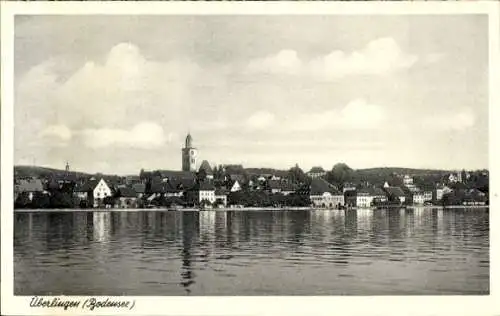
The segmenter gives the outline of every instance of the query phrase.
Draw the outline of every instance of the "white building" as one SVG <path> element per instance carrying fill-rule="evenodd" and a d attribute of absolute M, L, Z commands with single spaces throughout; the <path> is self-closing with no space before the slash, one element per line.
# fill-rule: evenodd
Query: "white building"
<path fill-rule="evenodd" d="M 93 195 L 94 207 L 96 207 L 107 197 L 112 196 L 112 191 L 104 179 L 101 178 L 98 183 L 97 183 L 93 189 Z"/>
<path fill-rule="evenodd" d="M 200 203 L 205 200 L 213 204 L 216 201 L 215 188 L 212 184 L 208 183 L 202 183 L 199 188 L 198 192 L 198 196 L 199 200 Z"/>
<path fill-rule="evenodd" d="M 345 201 L 344 196 L 341 192 L 337 191 L 334 187 L 324 180 L 320 178 L 313 178 L 310 189 L 310 198 L 311 202 L 314 207 L 325 207 L 332 208 L 345 205 Z"/>
<path fill-rule="evenodd" d="M 415 192 L 413 195 L 413 204 L 421 205 L 424 204 L 425 200 L 424 199 L 424 194 L 421 192 Z"/>

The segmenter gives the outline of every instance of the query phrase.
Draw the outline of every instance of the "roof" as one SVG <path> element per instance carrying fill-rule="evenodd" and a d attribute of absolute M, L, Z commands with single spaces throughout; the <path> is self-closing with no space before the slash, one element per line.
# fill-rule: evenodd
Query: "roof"
<path fill-rule="evenodd" d="M 133 190 L 137 193 L 145 193 L 145 186 L 146 188 L 145 184 L 137 183 L 139 184 L 133 184 L 132 186 Z"/>
<path fill-rule="evenodd" d="M 375 196 L 385 196 L 385 192 L 380 188 L 376 187 L 372 189 L 372 194 Z"/>
<path fill-rule="evenodd" d="M 387 193 L 398 197 L 402 196 L 406 196 L 405 195 L 403 191 L 400 187 L 387 187 L 385 189 Z"/>
<path fill-rule="evenodd" d="M 319 166 L 313 166 L 315 167 L 312 167 L 310 171 L 307 173 L 322 173 L 326 171 L 321 167 Z"/>
<path fill-rule="evenodd" d="M 336 188 L 323 179 L 319 178 L 316 178 L 311 181 L 310 190 L 310 195 L 321 195 L 327 192 L 338 195 L 341 194 L 338 190 L 334 189 Z"/>
<path fill-rule="evenodd" d="M 207 160 L 203 160 L 203 161 L 200 166 L 199 171 L 200 171 L 204 170 L 207 175 L 213 175 L 213 171 L 210 165 Z"/>
<path fill-rule="evenodd" d="M 96 186 L 98 182 L 97 180 L 90 180 L 84 183 L 79 183 L 75 186 L 74 191 L 77 192 L 85 192 L 92 191 Z"/>
<path fill-rule="evenodd" d="M 227 194 L 227 190 L 223 188 L 216 188 L 215 193 L 215 195 L 225 195 Z"/>
<path fill-rule="evenodd" d="M 205 182 L 200 183 L 198 187 L 198 190 L 208 191 L 212 191 L 215 190 L 215 185 L 214 187 L 213 183 L 205 181 Z"/>
<path fill-rule="evenodd" d="M 179 171 L 163 170 L 159 170 L 159 172 L 162 178 L 168 178 L 169 180 L 176 179 L 189 179 L 194 181 L 196 177 L 194 173 L 193 172 L 185 171 Z"/>
<path fill-rule="evenodd" d="M 137 194 L 135 190 L 129 187 L 123 187 L 118 189 L 118 196 L 121 197 L 126 197 L 128 198 L 137 197 Z"/>
<path fill-rule="evenodd" d="M 246 180 L 244 175 L 240 174 L 232 174 L 229 176 L 231 181 L 237 181 L 241 184 L 245 182 Z"/>
<path fill-rule="evenodd" d="M 297 186 L 292 183 L 286 181 L 274 180 L 268 180 L 268 187 L 271 189 L 279 189 L 283 191 L 295 191 L 297 188 Z"/>
<path fill-rule="evenodd" d="M 37 178 L 33 178 L 35 179 L 21 179 L 17 185 L 16 184 L 16 189 L 21 192 L 42 192 L 43 190 L 43 185 L 41 180 Z"/>

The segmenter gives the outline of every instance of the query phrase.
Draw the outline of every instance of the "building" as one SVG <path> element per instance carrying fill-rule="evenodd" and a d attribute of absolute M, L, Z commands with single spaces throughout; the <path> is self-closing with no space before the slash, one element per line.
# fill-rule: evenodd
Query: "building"
<path fill-rule="evenodd" d="M 333 208 L 338 208 L 344 205 L 344 195 L 333 187 L 333 186 L 326 181 L 320 178 L 313 178 L 311 183 L 310 188 L 309 194 L 312 206 L 317 207 L 326 208 L 324 207 Z"/>
<path fill-rule="evenodd" d="M 387 202 L 387 196 L 383 189 L 379 188 L 380 187 L 376 187 L 372 189 L 373 201 L 375 203 L 383 203 Z"/>
<path fill-rule="evenodd" d="M 424 197 L 424 193 L 422 192 L 414 192 L 412 196 L 412 200 L 413 204 L 419 205 L 423 205 L 425 201 Z"/>
<path fill-rule="evenodd" d="M 115 203 L 115 207 L 120 208 L 137 208 L 138 206 L 138 196 L 135 190 L 131 188 L 127 187 L 122 187 L 117 190 L 117 198 Z"/>
<path fill-rule="evenodd" d="M 196 172 L 197 156 L 197 150 L 193 145 L 193 141 L 192 137 L 189 133 L 186 137 L 185 141 L 185 145 L 182 149 L 182 171 Z"/>
<path fill-rule="evenodd" d="M 342 187 L 343 187 L 343 193 L 347 192 L 348 191 L 354 191 L 356 190 L 356 186 L 352 183 L 346 183 L 348 182 L 344 183 Z"/>
<path fill-rule="evenodd" d="M 403 185 L 406 186 L 412 186 L 413 184 L 413 178 L 408 175 L 405 175 L 403 178 Z"/>
<path fill-rule="evenodd" d="M 32 201 L 35 194 L 44 192 L 44 188 L 41 179 L 35 178 L 30 178 L 25 178 L 17 180 L 14 185 L 14 199 L 15 201 L 20 194 L 25 194 L 29 200 L 30 201 Z"/>
<path fill-rule="evenodd" d="M 444 194 L 447 194 L 452 192 L 453 190 L 447 186 L 438 185 L 436 188 L 435 193 L 435 200 L 439 201 L 442 200 Z"/>
<path fill-rule="evenodd" d="M 199 170 L 200 174 L 202 172 L 204 172 L 207 179 L 212 180 L 213 180 L 214 176 L 213 170 L 207 160 L 203 160 L 203 161 L 200 166 Z"/>
<path fill-rule="evenodd" d="M 312 178 L 316 178 L 325 176 L 326 174 L 326 172 L 322 167 L 318 166 L 314 166 L 316 167 L 312 167 L 311 170 L 306 173 L 306 175 Z"/>
<path fill-rule="evenodd" d="M 105 198 L 107 197 L 111 197 L 112 195 L 112 191 L 110 187 L 106 182 L 105 180 L 101 178 L 98 182 L 94 182 L 95 186 L 91 184 L 93 188 L 92 191 L 93 203 L 92 203 L 94 207 L 97 207 L 103 204 Z"/>
<path fill-rule="evenodd" d="M 198 201 L 201 205 L 203 201 L 211 202 L 209 203 L 212 204 L 216 201 L 215 193 L 215 189 L 214 185 L 208 182 L 202 182 L 197 186 L 196 190 L 198 193 Z"/>
<path fill-rule="evenodd" d="M 395 202 L 402 204 L 406 201 L 406 196 L 403 190 L 399 187 L 393 187 L 389 186 L 384 188 L 388 199 L 388 201 Z"/>
<path fill-rule="evenodd" d="M 242 188 L 241 185 L 238 180 L 232 180 L 229 182 L 229 186 L 230 192 L 234 192 L 241 191 Z"/>
<path fill-rule="evenodd" d="M 219 188 L 215 190 L 215 201 L 221 203 L 221 206 L 226 207 L 227 205 L 227 192 L 224 190 Z"/>
<path fill-rule="evenodd" d="M 361 208 L 368 208 L 372 206 L 373 201 L 374 197 L 372 194 L 372 190 L 368 189 L 361 189 L 356 191 L 356 207 Z"/>

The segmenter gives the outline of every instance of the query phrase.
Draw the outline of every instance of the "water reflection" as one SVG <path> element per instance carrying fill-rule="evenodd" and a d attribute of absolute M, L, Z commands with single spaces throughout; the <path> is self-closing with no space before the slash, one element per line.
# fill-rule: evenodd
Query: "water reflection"
<path fill-rule="evenodd" d="M 200 212 L 116 212 L 16 213 L 14 237 L 15 269 L 15 293 L 25 295 L 54 293 L 123 295 L 178 295 L 339 294 L 443 294 L 443 288 L 447 293 L 480 294 L 489 292 L 489 212 L 482 210 L 445 210 L 418 208 L 414 209 L 366 210 L 347 210 L 225 212 L 216 210 Z"/>

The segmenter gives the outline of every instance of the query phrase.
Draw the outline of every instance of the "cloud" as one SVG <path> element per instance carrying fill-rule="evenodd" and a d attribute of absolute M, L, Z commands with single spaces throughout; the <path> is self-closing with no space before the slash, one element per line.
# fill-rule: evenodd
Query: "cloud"
<path fill-rule="evenodd" d="M 156 123 L 148 122 L 143 122 L 136 125 L 129 130 L 123 129 L 106 128 L 92 129 L 85 129 L 82 133 L 86 146 L 92 148 L 115 147 L 141 148 L 144 149 L 155 148 L 163 146 L 168 142 L 176 138 L 176 136 L 172 134 L 166 136 L 162 127 Z"/>
<path fill-rule="evenodd" d="M 274 55 L 253 60 L 246 66 L 246 73 L 282 74 L 287 75 L 308 75 L 318 79 L 336 79 L 351 75 L 384 75 L 393 73 L 397 71 L 410 68 L 417 62 L 418 56 L 404 53 L 393 38 L 386 37 L 374 40 L 370 42 L 361 50 L 350 52 L 345 52 L 340 50 L 336 50 L 324 56 L 317 57 L 309 60 L 301 60 L 298 56 L 297 52 L 293 50 L 283 50 Z M 438 59 L 437 55 L 429 58 Z"/>
<path fill-rule="evenodd" d="M 298 56 L 297 52 L 293 50 L 283 50 L 274 55 L 263 58 L 261 58 L 250 61 L 246 68 L 246 72 L 251 73 L 278 74 L 296 75 L 300 73 L 302 65 L 302 63 Z"/>
<path fill-rule="evenodd" d="M 386 114 L 382 106 L 368 103 L 363 99 L 355 99 L 339 110 L 335 109 L 331 109 L 326 111 L 306 114 L 289 121 L 285 128 L 289 130 L 300 131 L 307 131 L 330 130 L 343 129 L 347 130 L 351 129 L 364 130 L 380 128 L 386 119 Z"/>
<path fill-rule="evenodd" d="M 462 131 L 470 128 L 475 125 L 475 115 L 473 110 L 469 107 L 465 107 L 460 109 L 453 114 L 449 115 L 443 114 L 438 115 L 434 115 L 423 120 L 423 126 L 429 129 L 441 131 Z"/>
<path fill-rule="evenodd" d="M 63 147 L 67 146 L 69 142 L 72 138 L 72 132 L 67 126 L 63 125 L 52 125 L 47 127 L 38 133 L 39 138 L 42 142 L 46 143 L 51 146 L 59 147 Z"/>
<path fill-rule="evenodd" d="M 275 119 L 275 115 L 271 113 L 266 111 L 258 111 L 252 115 L 246 120 L 246 124 L 247 128 L 252 129 L 261 130 L 259 129 L 264 129 L 270 126 L 274 123 Z"/>
<path fill-rule="evenodd" d="M 361 50 L 350 53 L 346 53 L 340 50 L 334 51 L 325 56 L 314 59 L 309 64 L 310 69 L 314 75 L 324 79 L 333 78 L 340 78 L 349 75 L 381 75 L 390 74 L 399 70 L 406 69 L 412 67 L 418 59 L 417 56 L 404 53 L 393 38 L 386 37 L 377 39 L 370 42 Z"/>

